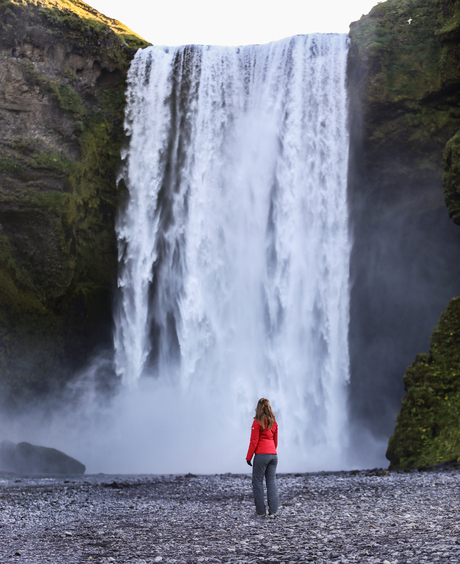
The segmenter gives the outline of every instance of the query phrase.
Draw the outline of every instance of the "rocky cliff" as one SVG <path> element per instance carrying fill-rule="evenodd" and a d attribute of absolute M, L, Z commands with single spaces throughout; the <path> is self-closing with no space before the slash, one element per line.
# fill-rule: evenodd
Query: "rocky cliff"
<path fill-rule="evenodd" d="M 78 0 L 0 0 L 0 394 L 6 407 L 13 408 L 16 401 L 45 392 L 65 381 L 74 371 L 84 365 L 94 348 L 110 343 L 112 295 L 116 282 L 117 256 L 114 220 L 122 189 L 116 181 L 123 135 L 124 94 L 126 73 L 135 51 L 146 43 L 117 21 L 109 19 Z"/>
<path fill-rule="evenodd" d="M 459 224 L 460 203 L 458 162 L 460 115 L 460 3 L 454 0 L 388 0 L 375 6 L 369 14 L 351 26 L 349 68 L 351 145 L 349 186 L 354 246 L 351 271 L 352 277 L 350 344 L 351 350 L 351 410 L 354 421 L 370 428 L 375 436 L 388 436 L 394 428 L 394 421 L 404 394 L 402 375 L 417 353 L 429 350 L 429 336 L 450 300 L 460 294 L 460 231 L 448 216 Z M 454 300 L 431 339 L 431 355 L 418 356 L 404 379 L 406 390 L 395 434 L 391 439 L 388 454 L 393 466 L 437 462 L 447 459 L 450 446 L 429 454 L 428 429 L 442 441 L 453 431 L 453 408 L 442 414 L 448 398 L 451 406 L 455 404 L 452 396 L 460 392 L 453 375 L 456 351 L 454 312 L 458 305 Z M 417 390 L 423 380 L 424 391 Z M 443 156 L 445 170 L 443 191 Z"/>

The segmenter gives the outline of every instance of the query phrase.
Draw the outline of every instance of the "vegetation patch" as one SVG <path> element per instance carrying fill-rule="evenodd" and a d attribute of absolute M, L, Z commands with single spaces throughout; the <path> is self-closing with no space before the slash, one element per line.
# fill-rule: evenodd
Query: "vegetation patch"
<path fill-rule="evenodd" d="M 76 163 L 72 160 L 55 153 L 51 150 L 47 150 L 36 154 L 28 160 L 28 164 L 31 168 L 51 170 L 56 171 L 67 176 L 71 174 L 75 169 Z"/>
<path fill-rule="evenodd" d="M 22 163 L 15 160 L 13 158 L 0 156 L 0 172 L 19 173 L 23 170 L 24 167 Z"/>
<path fill-rule="evenodd" d="M 404 383 L 406 392 L 396 423 L 395 432 L 390 439 L 386 456 L 391 462 L 390 468 L 409 468 L 433 465 L 445 462 L 460 460 L 460 298 L 455 298 L 450 303 L 447 309 L 441 316 L 439 323 L 432 334 L 430 354 L 419 354 L 404 376 Z"/>
<path fill-rule="evenodd" d="M 443 164 L 444 171 L 443 180 L 443 186 L 445 199 L 448 210 L 450 216 L 457 225 L 460 225 L 460 130 L 448 142 L 444 153 Z"/>
<path fill-rule="evenodd" d="M 376 5 L 369 14 L 361 19 L 358 25 L 353 25 L 351 29 L 352 42 L 358 45 L 368 64 L 368 70 L 372 72 L 373 80 L 367 85 L 373 95 L 394 102 L 402 101 L 407 99 L 416 100 L 420 99 L 430 91 L 437 80 L 442 49 L 442 45 L 435 33 L 445 22 L 445 14 L 437 1 L 423 2 L 419 0 L 389 0 Z"/>
<path fill-rule="evenodd" d="M 78 120 L 82 118 L 86 115 L 86 110 L 82 102 L 81 98 L 75 90 L 75 89 L 65 84 L 60 84 L 50 80 L 49 87 L 55 97 L 58 101 L 61 109 L 72 112 Z"/>

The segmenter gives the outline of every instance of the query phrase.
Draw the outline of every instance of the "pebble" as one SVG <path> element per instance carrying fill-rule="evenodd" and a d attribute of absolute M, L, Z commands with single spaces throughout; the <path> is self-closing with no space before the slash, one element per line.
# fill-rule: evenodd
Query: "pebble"
<path fill-rule="evenodd" d="M 441 562 L 456 564 L 460 561 L 460 523 L 457 517 L 460 509 L 460 473 L 456 470 L 438 470 L 428 472 L 388 473 L 363 471 L 293 475 L 279 475 L 280 508 L 276 519 L 255 518 L 250 475 L 169 476 L 87 476 L 70 478 L 66 484 L 59 478 L 23 478 L 18 483 L 13 477 L 0 475 L 0 563 L 20 554 L 20 563 L 34 564 L 45 561 L 79 564 L 83 562 L 141 564 L 163 563 L 182 564 L 197 562 L 236 564 L 284 563 L 347 564 L 407 564 Z"/>

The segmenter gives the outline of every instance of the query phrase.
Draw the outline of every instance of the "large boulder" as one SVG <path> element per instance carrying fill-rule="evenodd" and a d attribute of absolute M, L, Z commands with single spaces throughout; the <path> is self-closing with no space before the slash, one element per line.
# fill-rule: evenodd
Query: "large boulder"
<path fill-rule="evenodd" d="M 26 442 L 15 444 L 5 439 L 0 445 L 0 471 L 22 474 L 84 474 L 86 469 L 84 465 L 75 459 L 56 449 L 40 446 L 36 446 Z"/>

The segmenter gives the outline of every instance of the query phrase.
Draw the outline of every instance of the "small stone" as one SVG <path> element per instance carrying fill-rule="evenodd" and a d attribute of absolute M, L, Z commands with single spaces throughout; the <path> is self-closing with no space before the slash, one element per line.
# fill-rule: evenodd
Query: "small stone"
<path fill-rule="evenodd" d="M 108 562 L 115 562 L 115 558 L 111 557 L 109 557 L 108 560 Z"/>
<path fill-rule="evenodd" d="M 155 556 L 154 562 L 161 562 L 163 560 L 162 556 L 157 556 L 156 558 Z"/>
<path fill-rule="evenodd" d="M 384 560 L 383 563 L 384 564 L 391 564 L 388 560 Z"/>
<path fill-rule="evenodd" d="M 64 535 L 65 533 L 65 536 L 71 537 L 72 535 L 73 537 L 72 532 L 66 531 L 65 531 Z"/>

